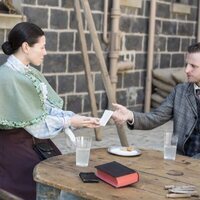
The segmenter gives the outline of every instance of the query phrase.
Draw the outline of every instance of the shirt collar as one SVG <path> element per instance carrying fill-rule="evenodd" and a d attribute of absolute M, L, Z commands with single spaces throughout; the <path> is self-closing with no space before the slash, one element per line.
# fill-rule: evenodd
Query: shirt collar
<path fill-rule="evenodd" d="M 20 60 L 13 55 L 12 55 L 8 57 L 7 62 L 8 66 L 14 70 L 17 71 L 24 73 L 28 70 L 29 70 L 30 65 L 27 65 L 29 66 L 23 64 Z"/>
<path fill-rule="evenodd" d="M 200 87 L 196 84 L 194 82 L 194 90 L 200 89 Z"/>

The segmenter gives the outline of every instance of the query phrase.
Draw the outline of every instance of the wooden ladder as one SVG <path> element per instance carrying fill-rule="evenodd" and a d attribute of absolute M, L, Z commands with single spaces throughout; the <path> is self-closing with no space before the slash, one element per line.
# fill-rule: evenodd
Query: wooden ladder
<path fill-rule="evenodd" d="M 85 36 L 83 28 L 83 22 L 81 12 L 81 6 L 82 6 L 84 13 L 83 13 L 87 22 L 88 26 L 91 36 L 95 51 L 98 60 L 100 65 L 101 74 L 103 82 L 109 102 L 109 107 L 112 108 L 112 103 L 116 102 L 115 94 L 113 93 L 112 86 L 110 78 L 105 61 L 100 44 L 95 26 L 93 18 L 88 0 L 74 0 L 74 5 L 78 26 L 78 30 L 80 38 L 82 48 L 82 52 L 84 60 L 85 70 L 87 79 L 88 89 L 90 97 L 92 109 L 93 116 L 97 116 L 96 99 L 95 101 L 94 90 L 95 92 L 92 82 L 91 76 L 91 72 L 88 55 L 87 54 L 87 48 Z M 120 141 L 122 146 L 128 146 L 128 143 L 124 128 L 123 126 L 116 125 Z M 100 137 L 99 135 L 100 132 L 96 132 L 96 136 L 101 139 L 101 135 Z"/>

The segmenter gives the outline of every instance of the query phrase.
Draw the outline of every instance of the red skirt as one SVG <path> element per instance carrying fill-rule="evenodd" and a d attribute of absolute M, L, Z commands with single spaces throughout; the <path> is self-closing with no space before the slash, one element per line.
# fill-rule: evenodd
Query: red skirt
<path fill-rule="evenodd" d="M 36 200 L 36 184 L 33 179 L 33 170 L 36 164 L 37 164 L 41 161 L 39 157 L 32 147 L 33 145 L 33 137 L 28 132 L 21 128 L 17 129 L 7 130 L 0 130 L 0 188 L 1 188 L 13 194 L 26 200 Z M 62 154 L 50 139 L 43 140 L 44 141 L 50 143 L 58 153 L 58 155 Z"/>

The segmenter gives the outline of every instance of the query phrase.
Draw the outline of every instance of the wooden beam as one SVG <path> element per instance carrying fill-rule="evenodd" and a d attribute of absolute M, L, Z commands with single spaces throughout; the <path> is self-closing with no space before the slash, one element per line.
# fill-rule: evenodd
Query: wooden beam
<path fill-rule="evenodd" d="M 142 6 L 142 0 L 120 0 L 120 5 L 123 6 L 131 7 L 136 8 L 141 8 Z"/>
<path fill-rule="evenodd" d="M 100 64 L 100 66 L 102 78 L 106 92 L 107 96 L 108 96 L 109 104 L 114 103 L 116 102 L 115 95 L 115 94 L 113 91 L 110 78 L 105 61 L 101 48 L 101 46 L 98 37 L 94 22 L 90 7 L 88 0 L 80 0 L 81 4 L 83 8 L 85 17 L 87 21 L 89 30 L 90 32 L 97 58 Z M 118 133 L 122 146 L 128 146 L 128 142 L 126 136 L 123 126 L 116 125 L 117 127 Z"/>
<path fill-rule="evenodd" d="M 26 21 L 26 17 L 22 15 L 10 14 L 4 14 L 0 13 L 0 28 L 3 29 L 9 29 L 13 28 L 16 24 L 21 22 Z"/>
<path fill-rule="evenodd" d="M 83 22 L 81 12 L 80 4 L 79 0 L 74 0 L 74 5 L 77 21 L 79 37 L 80 37 L 81 49 L 84 63 L 84 67 L 86 78 L 90 100 L 92 112 L 92 114 L 94 117 L 98 117 L 96 102 L 95 95 L 95 91 L 92 80 L 91 73 L 91 69 L 89 60 L 87 47 L 86 40 L 83 27 Z M 100 128 L 96 128 L 95 131 L 96 140 L 98 141 L 102 140 L 102 133 Z"/>

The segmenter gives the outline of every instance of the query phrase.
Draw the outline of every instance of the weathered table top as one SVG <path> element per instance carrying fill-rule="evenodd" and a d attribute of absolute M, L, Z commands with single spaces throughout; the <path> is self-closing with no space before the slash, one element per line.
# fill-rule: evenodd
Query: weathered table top
<path fill-rule="evenodd" d="M 190 184 L 195 185 L 200 195 L 200 160 L 196 160 L 186 157 L 178 155 L 175 161 L 163 160 L 163 152 L 152 150 L 142 150 L 142 155 L 135 157 L 123 157 L 109 154 L 106 149 L 92 149 L 91 152 L 89 166 L 87 167 L 77 167 L 75 164 L 75 154 L 70 154 L 58 156 L 43 161 L 36 166 L 34 170 L 34 177 L 35 181 L 46 185 L 54 187 L 91 200 L 115 200 L 119 199 L 128 200 L 132 199 L 136 200 L 143 199 L 154 200 L 158 199 L 161 200 L 166 199 L 167 190 L 164 190 L 164 186 L 167 185 L 182 184 L 180 185 Z M 117 189 L 101 181 L 98 183 L 83 183 L 79 177 L 79 172 L 96 172 L 96 168 L 94 166 L 106 163 L 111 161 L 117 161 L 129 167 L 138 171 L 140 175 L 140 181 L 137 183 L 123 188 Z M 177 176 L 176 172 L 181 172 L 182 175 Z"/>

